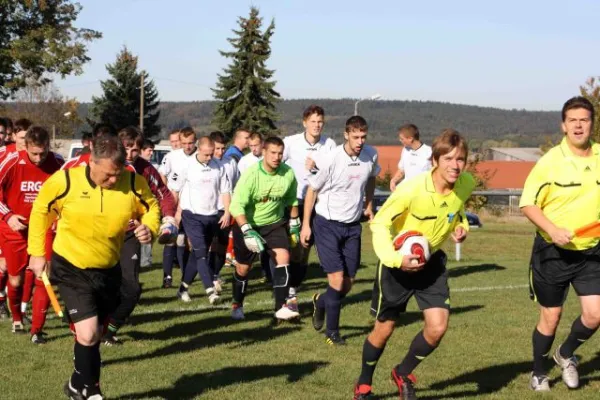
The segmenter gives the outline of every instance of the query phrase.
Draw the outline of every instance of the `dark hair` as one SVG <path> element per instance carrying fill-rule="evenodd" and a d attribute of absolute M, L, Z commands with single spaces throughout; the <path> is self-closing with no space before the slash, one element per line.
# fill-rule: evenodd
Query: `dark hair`
<path fill-rule="evenodd" d="M 251 133 L 252 131 L 246 127 L 244 126 L 242 126 L 235 130 L 235 132 L 233 136 L 234 140 L 237 139 L 237 138 L 241 132 L 246 132 Z"/>
<path fill-rule="evenodd" d="M 285 146 L 283 141 L 280 137 L 276 136 L 270 136 L 266 138 L 264 142 L 264 148 L 266 149 L 270 144 L 278 146 Z"/>
<path fill-rule="evenodd" d="M 4 119 L 6 123 L 5 127 L 8 129 L 9 127 L 12 131 L 14 127 L 14 125 L 12 119 L 8 117 L 5 117 Z"/>
<path fill-rule="evenodd" d="M 23 131 L 27 131 L 33 124 L 29 119 L 23 118 L 16 121 L 14 127 L 14 131 L 16 132 Z"/>
<path fill-rule="evenodd" d="M 155 143 L 148 139 L 144 139 L 143 144 L 141 147 L 141 150 L 145 150 L 149 148 L 154 149 L 155 147 Z"/>
<path fill-rule="evenodd" d="M 93 159 L 97 161 L 101 159 L 109 159 L 118 166 L 124 166 L 126 159 L 125 149 L 120 139 L 114 136 L 99 136 L 94 138 L 92 144 L 93 144 L 91 154 Z"/>
<path fill-rule="evenodd" d="M 305 109 L 303 113 L 303 120 L 307 120 L 311 115 L 316 114 L 319 116 L 325 117 L 325 113 L 322 107 L 315 105 L 311 105 Z"/>
<path fill-rule="evenodd" d="M 141 149 L 144 141 L 144 137 L 141 131 L 136 127 L 132 126 L 128 126 L 120 130 L 118 134 L 118 137 L 121 141 L 125 147 L 128 147 L 135 144 Z"/>
<path fill-rule="evenodd" d="M 262 134 L 257 132 L 250 134 L 250 140 L 253 140 L 258 138 L 262 143 L 264 140 L 264 138 Z"/>
<path fill-rule="evenodd" d="M 25 141 L 26 145 L 30 144 L 36 146 L 45 147 L 49 146 L 50 142 L 50 136 L 47 130 L 40 126 L 30 126 L 25 136 Z"/>
<path fill-rule="evenodd" d="M 591 114 L 591 120 L 593 123 L 595 116 L 595 112 L 594 107 L 590 101 L 586 98 L 581 96 L 576 96 L 571 98 L 566 102 L 565 102 L 563 106 L 561 115 L 562 117 L 562 121 L 565 122 L 566 116 L 567 111 L 574 109 L 580 109 L 582 108 L 588 110 Z"/>
<path fill-rule="evenodd" d="M 195 137 L 196 133 L 193 129 L 194 128 L 187 126 L 189 127 L 185 127 L 178 130 L 180 136 L 187 137 L 194 135 Z"/>
<path fill-rule="evenodd" d="M 398 133 L 400 134 L 402 133 L 411 138 L 418 140 L 420 139 L 420 135 L 418 127 L 416 125 L 409 123 L 410 124 L 405 124 L 399 127 L 398 129 Z"/>
<path fill-rule="evenodd" d="M 219 131 L 214 131 L 210 133 L 209 136 L 215 143 L 219 143 L 224 145 L 227 143 L 227 139 L 223 132 Z"/>
<path fill-rule="evenodd" d="M 95 124 L 93 128 L 92 137 L 105 136 L 111 136 L 115 137 L 117 136 L 117 132 L 113 125 L 106 123 L 100 122 L 102 123 Z"/>
<path fill-rule="evenodd" d="M 458 148 L 465 153 L 465 159 L 468 155 L 468 145 L 465 138 L 457 131 L 451 128 L 447 128 L 442 131 L 440 135 L 434 139 L 432 146 L 432 160 L 438 162 L 440 157 L 451 152 L 454 148 Z"/>
<path fill-rule="evenodd" d="M 0 118 L 0 126 L 4 127 L 6 129 L 10 128 L 8 126 L 7 118 L 2 118 L 4 117 Z M 5 133 L 7 133 L 6 131 Z"/>
<path fill-rule="evenodd" d="M 170 137 L 171 136 L 176 134 L 179 135 L 180 131 L 180 129 L 172 129 L 174 130 L 170 131 L 168 136 Z"/>
<path fill-rule="evenodd" d="M 359 116 L 351 116 L 346 122 L 345 127 L 345 131 L 346 133 L 350 133 L 352 131 L 359 131 L 364 132 L 368 131 L 368 126 L 366 121 L 363 117 Z"/>

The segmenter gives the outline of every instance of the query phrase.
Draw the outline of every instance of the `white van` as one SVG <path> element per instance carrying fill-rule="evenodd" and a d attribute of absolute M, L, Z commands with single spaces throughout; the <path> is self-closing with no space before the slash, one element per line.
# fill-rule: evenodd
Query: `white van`
<path fill-rule="evenodd" d="M 154 151 L 150 162 L 157 170 L 160 165 L 164 156 L 171 151 L 171 147 L 168 145 L 155 145 Z M 73 143 L 70 147 L 68 155 L 68 159 L 72 158 L 77 157 L 83 148 L 83 145 L 80 143 Z"/>

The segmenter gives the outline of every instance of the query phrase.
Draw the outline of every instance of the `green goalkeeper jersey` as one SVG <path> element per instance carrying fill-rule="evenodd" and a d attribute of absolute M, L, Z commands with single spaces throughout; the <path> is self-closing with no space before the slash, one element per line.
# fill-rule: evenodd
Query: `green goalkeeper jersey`
<path fill-rule="evenodd" d="M 263 167 L 263 161 L 261 160 L 245 170 L 236 185 L 230 206 L 230 214 L 234 217 L 245 215 L 249 223 L 254 227 L 269 225 L 280 221 L 284 215 L 285 208 L 299 205 L 296 197 L 297 183 L 293 170 L 283 162 L 274 173 L 267 173 Z"/>

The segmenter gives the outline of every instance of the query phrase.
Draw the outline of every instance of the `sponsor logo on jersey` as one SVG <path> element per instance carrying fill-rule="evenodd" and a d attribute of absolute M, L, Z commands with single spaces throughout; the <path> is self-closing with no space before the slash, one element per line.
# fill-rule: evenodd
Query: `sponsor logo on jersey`
<path fill-rule="evenodd" d="M 80 197 L 81 198 L 85 199 L 89 199 L 92 197 L 90 196 L 88 191 L 83 191 Z"/>
<path fill-rule="evenodd" d="M 360 162 L 352 162 L 348 164 L 349 168 L 351 166 L 360 166 Z"/>
<path fill-rule="evenodd" d="M 21 192 L 39 192 L 40 189 L 42 185 L 42 181 L 23 181 L 21 182 L 21 186 L 20 188 Z"/>

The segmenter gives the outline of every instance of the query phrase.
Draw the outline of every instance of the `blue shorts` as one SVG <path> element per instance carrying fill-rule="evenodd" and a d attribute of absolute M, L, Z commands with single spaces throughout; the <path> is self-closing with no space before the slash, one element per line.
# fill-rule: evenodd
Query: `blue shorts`
<path fill-rule="evenodd" d="M 195 254 L 200 257 L 207 257 L 211 242 L 220 228 L 218 224 L 218 215 L 206 216 L 192 213 L 191 211 L 185 210 L 182 213 L 182 221 L 183 225 L 186 229 L 186 233 L 192 245 Z"/>
<path fill-rule="evenodd" d="M 362 225 L 358 222 L 348 224 L 336 221 L 328 220 L 320 215 L 316 214 L 313 221 L 313 232 L 315 239 L 315 244 L 320 263 L 324 271 L 328 274 L 343 271 L 345 276 L 352 278 L 356 276 L 360 263 L 361 241 Z"/>

